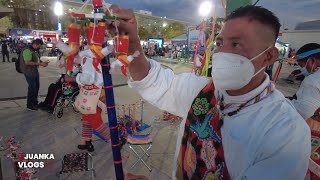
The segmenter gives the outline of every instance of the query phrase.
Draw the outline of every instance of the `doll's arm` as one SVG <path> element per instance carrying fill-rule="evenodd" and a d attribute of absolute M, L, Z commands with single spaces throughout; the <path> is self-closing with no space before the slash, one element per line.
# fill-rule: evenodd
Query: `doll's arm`
<path fill-rule="evenodd" d="M 110 45 L 106 47 L 101 50 L 101 53 L 105 56 L 109 55 L 113 50 L 114 49 L 113 45 Z"/>
<path fill-rule="evenodd" d="M 117 59 L 117 60 L 112 62 L 110 65 L 110 72 L 109 70 L 110 74 L 113 74 L 114 70 L 116 67 L 117 66 L 121 67 L 122 66 L 124 65 L 121 61 Z"/>
<path fill-rule="evenodd" d="M 58 41 L 56 44 L 56 46 L 62 53 L 66 55 L 73 50 L 71 49 L 73 48 L 71 48 L 67 45 L 61 41 Z"/>

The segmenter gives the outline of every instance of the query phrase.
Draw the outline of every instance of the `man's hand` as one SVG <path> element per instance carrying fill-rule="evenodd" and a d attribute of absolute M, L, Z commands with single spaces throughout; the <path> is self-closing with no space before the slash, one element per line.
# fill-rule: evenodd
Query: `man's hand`
<path fill-rule="evenodd" d="M 40 64 L 39 65 L 43 67 L 47 67 L 49 62 L 40 62 Z"/>
<path fill-rule="evenodd" d="M 115 28 L 117 25 L 120 36 L 121 35 L 125 35 L 125 34 L 129 35 L 129 40 L 137 40 L 138 38 L 138 32 L 137 23 L 133 10 L 128 9 L 124 9 L 120 7 L 117 5 L 113 5 L 110 7 L 110 11 L 114 14 L 111 14 L 118 17 L 122 19 L 121 20 L 111 21 L 107 21 L 107 28 L 110 33 L 114 36 L 117 35 L 116 28 Z M 108 11 L 106 14 L 106 15 L 110 15 Z"/>
<path fill-rule="evenodd" d="M 125 180 L 147 180 L 149 179 L 145 176 L 140 175 L 136 175 L 129 173 L 125 173 Z"/>

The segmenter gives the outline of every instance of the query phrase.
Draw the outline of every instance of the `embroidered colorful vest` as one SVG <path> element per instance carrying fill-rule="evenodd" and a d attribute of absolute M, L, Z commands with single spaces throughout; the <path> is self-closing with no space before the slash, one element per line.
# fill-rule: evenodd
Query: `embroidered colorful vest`
<path fill-rule="evenodd" d="M 320 180 L 320 107 L 311 118 L 307 119 L 307 121 L 306 121 L 309 126 L 311 130 L 311 156 L 309 164 L 309 169 L 311 173 L 312 179 L 316 180 Z"/>
<path fill-rule="evenodd" d="M 222 141 L 221 131 L 219 127 L 219 112 L 217 108 L 217 101 L 214 95 L 215 88 L 212 82 L 205 87 L 204 87 L 194 100 L 190 109 L 186 120 L 184 133 L 182 139 L 178 160 L 176 176 L 178 180 L 185 179 L 203 179 L 226 180 L 230 179 L 225 162 Z"/>

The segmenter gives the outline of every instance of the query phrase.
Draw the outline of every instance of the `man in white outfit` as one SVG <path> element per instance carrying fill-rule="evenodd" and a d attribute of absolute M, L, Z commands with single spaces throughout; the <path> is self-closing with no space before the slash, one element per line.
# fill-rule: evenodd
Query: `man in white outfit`
<path fill-rule="evenodd" d="M 123 9 L 115 5 L 111 5 L 112 12 L 123 19 L 118 28 L 121 33 L 128 33 L 130 40 L 129 55 L 137 50 L 141 52 L 139 57 L 135 58 L 129 65 L 130 75 L 129 86 L 137 90 L 143 98 L 158 108 L 183 117 L 178 136 L 172 178 L 177 179 L 231 179 L 240 180 L 244 179 L 253 180 L 303 180 L 307 170 L 310 153 L 310 131 L 306 123 L 293 106 L 273 85 L 264 71 L 267 66 L 273 64 L 278 56 L 278 51 L 274 46 L 279 31 L 280 25 L 278 18 L 270 11 L 261 7 L 248 6 L 237 9 L 226 18 L 226 22 L 216 40 L 217 48 L 212 58 L 212 76 L 213 82 L 204 77 L 199 77 L 189 73 L 176 75 L 169 69 L 162 68 L 160 64 L 152 60 L 148 61 L 143 53 L 137 31 L 137 23 L 131 10 Z M 108 25 L 110 30 L 114 29 L 115 23 L 110 22 Z M 127 179 L 135 179 L 134 175 L 127 173 Z"/>
<path fill-rule="evenodd" d="M 320 44 L 312 43 L 303 46 L 297 51 L 296 60 L 301 68 L 301 72 L 304 74 L 305 78 L 296 94 L 296 98 L 293 99 L 293 104 L 304 119 L 307 119 L 314 115 L 315 111 L 320 107 L 320 70 L 319 72 L 320 66 Z"/>
<path fill-rule="evenodd" d="M 300 87 L 295 95 L 291 98 L 294 105 L 301 116 L 305 119 L 311 130 L 312 144 L 311 151 L 311 155 L 309 167 L 311 179 L 320 179 L 320 141 L 319 143 L 320 137 L 320 88 L 320 44 L 313 43 L 309 43 L 301 47 L 297 52 L 295 59 L 301 68 L 300 69 L 303 74 L 304 74 L 305 78 L 302 82 Z"/>

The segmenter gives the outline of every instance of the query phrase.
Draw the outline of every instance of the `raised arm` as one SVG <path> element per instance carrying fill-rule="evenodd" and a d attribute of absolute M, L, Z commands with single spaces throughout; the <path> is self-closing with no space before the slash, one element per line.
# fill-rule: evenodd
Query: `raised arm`
<path fill-rule="evenodd" d="M 129 47 L 128 54 L 133 54 L 137 51 L 139 51 L 139 55 L 129 64 L 129 68 L 130 74 L 133 80 L 137 81 L 141 80 L 147 76 L 150 69 L 150 65 L 147 59 L 144 55 L 144 52 L 141 46 L 140 41 L 138 34 L 137 22 L 135 18 L 133 10 L 123 9 L 116 5 L 112 5 L 110 8 L 114 15 L 115 15 L 123 19 L 118 22 L 111 22 L 113 21 L 107 22 L 108 31 L 109 30 L 112 34 L 116 34 L 115 30 L 116 30 L 115 26 L 117 26 L 120 34 L 128 34 L 129 38 Z"/>

